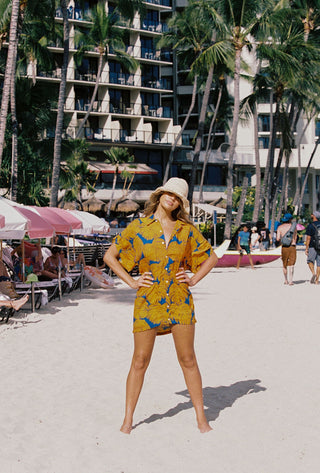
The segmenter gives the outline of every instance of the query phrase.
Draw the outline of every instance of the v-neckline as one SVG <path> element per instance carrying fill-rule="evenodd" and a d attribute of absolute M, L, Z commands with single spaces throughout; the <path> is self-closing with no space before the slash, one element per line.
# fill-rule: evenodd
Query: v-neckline
<path fill-rule="evenodd" d="M 163 237 L 165 242 L 166 249 L 167 249 L 171 241 L 176 225 L 176 221 L 173 222 L 174 224 L 172 228 L 172 230 L 170 234 L 169 235 L 168 240 L 167 240 L 165 231 L 164 230 L 163 226 L 159 218 L 155 217 L 159 224 L 162 230 Z"/>

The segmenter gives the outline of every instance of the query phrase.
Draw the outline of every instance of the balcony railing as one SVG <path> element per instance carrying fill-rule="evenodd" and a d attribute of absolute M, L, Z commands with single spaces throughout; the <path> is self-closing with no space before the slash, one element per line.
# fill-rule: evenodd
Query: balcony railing
<path fill-rule="evenodd" d="M 159 33 L 162 33 L 168 31 L 168 27 L 166 23 L 164 23 L 152 20 L 142 20 L 140 27 L 141 30 Z"/>
<path fill-rule="evenodd" d="M 172 4 L 171 0 L 143 0 L 147 3 L 158 5 L 166 6 L 167 7 L 171 7 L 172 5 Z"/>
<path fill-rule="evenodd" d="M 109 72 L 109 83 L 113 84 L 126 85 L 132 86 L 137 85 L 138 85 L 138 75 L 137 77 L 132 74 L 126 73 Z"/>
<path fill-rule="evenodd" d="M 108 113 L 116 115 L 141 116 L 145 116 L 155 118 L 172 118 L 172 109 L 169 107 L 163 107 L 161 106 L 157 107 L 128 102 L 119 102 L 103 100 L 96 99 L 93 104 L 92 112 L 108 114 Z M 75 99 L 71 98 L 66 98 L 65 109 L 67 111 L 88 112 L 90 104 L 90 99 L 78 96 Z"/>
<path fill-rule="evenodd" d="M 83 137 L 90 141 L 97 142 L 124 143 L 135 143 L 161 145 L 172 145 L 178 134 L 174 133 L 144 131 L 125 129 L 107 129 L 87 127 L 83 129 Z M 63 138 L 69 138 L 74 139 L 76 135 L 77 127 L 68 127 L 63 134 Z M 190 142 L 190 138 L 188 134 L 183 134 L 177 146 L 189 146 Z M 50 136 L 51 138 L 54 133 L 51 129 Z M 47 132 L 47 138 L 49 135 Z"/>

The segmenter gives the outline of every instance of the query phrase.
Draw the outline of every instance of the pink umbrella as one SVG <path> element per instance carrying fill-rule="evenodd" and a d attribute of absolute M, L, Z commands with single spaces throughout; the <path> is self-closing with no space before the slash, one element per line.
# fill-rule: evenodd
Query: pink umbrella
<path fill-rule="evenodd" d="M 298 231 L 303 230 L 306 228 L 301 224 L 299 222 L 296 227 Z"/>
<path fill-rule="evenodd" d="M 54 227 L 46 220 L 42 218 L 39 214 L 34 211 L 27 208 L 21 207 L 15 207 L 18 212 L 28 219 L 27 228 L 27 232 L 30 239 L 47 238 L 51 238 L 54 234 Z"/>
<path fill-rule="evenodd" d="M 53 226 L 56 234 L 60 234 L 65 235 L 70 234 L 72 229 L 71 223 L 62 216 L 55 212 L 53 207 L 31 207 L 31 211 L 32 210 L 36 212 L 44 219 Z"/>

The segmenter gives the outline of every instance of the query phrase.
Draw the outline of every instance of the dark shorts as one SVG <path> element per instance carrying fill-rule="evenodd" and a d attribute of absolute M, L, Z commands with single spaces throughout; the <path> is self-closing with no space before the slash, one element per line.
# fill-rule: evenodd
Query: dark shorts
<path fill-rule="evenodd" d="M 243 250 L 248 254 L 250 254 L 250 247 L 251 246 L 247 245 L 242 244 L 241 247 L 242 251 Z M 241 249 L 240 252 L 241 254 Z"/>
<path fill-rule="evenodd" d="M 308 252 L 307 259 L 307 263 L 313 263 L 313 265 L 316 261 L 317 266 L 320 267 L 320 253 L 317 252 L 315 248 L 311 247 L 309 247 Z"/>
<path fill-rule="evenodd" d="M 296 260 L 296 246 L 284 247 L 282 245 L 282 257 L 283 267 L 285 268 L 288 266 L 292 266 L 295 264 Z"/>

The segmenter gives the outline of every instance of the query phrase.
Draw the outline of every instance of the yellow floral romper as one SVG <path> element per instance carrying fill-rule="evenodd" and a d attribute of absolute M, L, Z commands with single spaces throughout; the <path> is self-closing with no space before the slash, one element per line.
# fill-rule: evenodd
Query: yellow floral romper
<path fill-rule="evenodd" d="M 187 284 L 179 282 L 175 276 L 181 266 L 195 273 L 203 262 L 207 259 L 212 252 L 211 245 L 193 225 L 177 220 L 167 248 L 161 224 L 152 216 L 135 219 L 115 239 L 115 244 L 118 250 L 121 264 L 129 272 L 138 264 L 140 273 L 151 272 L 154 280 L 152 287 L 142 287 L 138 289 L 135 301 L 134 311 L 133 332 L 141 332 L 153 328 L 157 328 L 157 334 L 169 333 L 173 324 L 195 324 L 194 306 L 192 296 Z"/>

